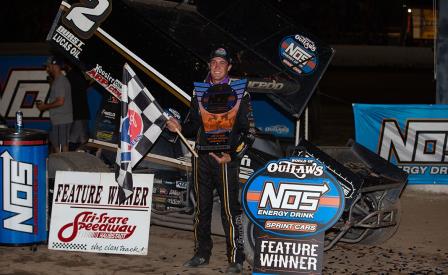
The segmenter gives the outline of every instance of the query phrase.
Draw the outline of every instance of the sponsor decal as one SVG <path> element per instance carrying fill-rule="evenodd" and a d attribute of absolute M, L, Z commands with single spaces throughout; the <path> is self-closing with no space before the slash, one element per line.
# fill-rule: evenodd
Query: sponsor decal
<path fill-rule="evenodd" d="M 288 138 L 293 138 L 294 136 L 295 122 L 283 112 L 271 103 L 264 99 L 258 97 L 252 99 L 253 113 L 254 117 L 256 118 L 255 123 L 255 127 L 259 129 L 263 132 L 273 135 L 277 137 Z"/>
<path fill-rule="evenodd" d="M 179 206 L 183 204 L 182 200 L 174 198 L 167 198 L 167 203 L 172 205 Z"/>
<path fill-rule="evenodd" d="M 279 50 L 279 54 L 281 63 L 289 69 L 292 73 L 299 75 L 308 75 L 314 72 L 318 65 L 317 48 L 314 42 L 308 38 L 301 35 L 297 34 L 283 38 L 280 43 Z"/>
<path fill-rule="evenodd" d="M 153 197 L 153 202 L 157 203 L 161 203 L 165 204 L 167 199 L 165 196 L 161 196 L 155 195 Z"/>
<path fill-rule="evenodd" d="M 239 173 L 239 179 L 240 183 L 246 183 L 250 176 L 254 173 L 254 169 L 251 166 L 252 161 L 248 155 L 244 155 L 242 159 L 241 158 Z"/>
<path fill-rule="evenodd" d="M 114 96 L 108 96 L 106 101 L 108 102 L 106 103 L 118 104 L 120 102 L 118 98 Z"/>
<path fill-rule="evenodd" d="M 262 91 L 266 90 L 266 92 L 278 91 L 282 90 L 285 86 L 285 83 L 281 82 L 278 81 L 274 79 L 272 80 L 267 80 L 251 78 L 249 79 L 248 80 L 248 84 L 247 88 L 253 90 Z M 235 81 L 240 79 L 235 78 L 231 78 L 231 81 Z"/>
<path fill-rule="evenodd" d="M 16 161 L 6 149 L 0 156 L 3 163 L 2 168 L 3 192 L 3 202 L 2 209 L 13 214 L 2 220 L 1 226 L 6 229 L 19 232 L 30 233 L 36 232 L 37 224 L 31 220 L 33 217 L 33 200 L 34 196 L 33 187 L 37 185 L 37 167 L 30 163 Z"/>
<path fill-rule="evenodd" d="M 270 126 L 267 126 L 264 128 L 264 132 L 273 133 L 280 135 L 284 135 L 289 133 L 289 128 L 285 125 L 274 125 Z"/>
<path fill-rule="evenodd" d="M 66 52 L 79 61 L 79 57 L 83 50 L 82 48 L 85 44 L 82 40 L 77 37 L 63 26 L 59 25 L 56 29 L 51 39 L 61 48 Z"/>
<path fill-rule="evenodd" d="M 182 189 L 187 189 L 188 187 L 188 182 L 186 181 L 176 181 L 175 183 L 177 188 Z"/>
<path fill-rule="evenodd" d="M 178 197 L 182 195 L 185 191 L 175 190 L 177 189 L 172 189 L 169 191 L 169 195 L 172 196 L 178 196 Z"/>
<path fill-rule="evenodd" d="M 96 67 L 89 70 L 85 73 L 97 82 L 102 86 L 109 92 L 118 98 L 121 98 L 121 90 L 123 85 L 120 80 L 117 79 L 111 76 L 111 74 L 104 70 L 102 66 L 98 64 L 97 63 Z"/>
<path fill-rule="evenodd" d="M 142 136 L 143 128 L 143 124 L 141 115 L 137 112 L 129 108 L 128 113 L 128 115 L 126 119 L 129 119 L 129 129 L 130 145 L 133 146 L 139 142 L 143 135 Z M 121 128 L 124 129 L 126 128 Z"/>
<path fill-rule="evenodd" d="M 102 109 L 101 114 L 106 118 L 111 119 L 115 119 L 116 117 L 116 113 L 108 111 L 104 109 Z"/>
<path fill-rule="evenodd" d="M 248 88 L 257 89 L 279 90 L 281 90 L 284 86 L 284 84 L 280 82 L 277 82 L 274 80 L 267 82 L 269 81 L 261 81 L 249 80 L 248 87 Z"/>
<path fill-rule="evenodd" d="M 323 164 L 312 158 L 292 158 L 269 162 L 265 167 L 254 174 L 246 184 L 243 190 L 243 206 L 246 213 L 252 221 L 263 231 L 275 236 L 298 237 L 313 235 L 324 231 L 332 226 L 338 219 L 342 213 L 344 206 L 344 194 L 336 179 L 328 172 Z"/>

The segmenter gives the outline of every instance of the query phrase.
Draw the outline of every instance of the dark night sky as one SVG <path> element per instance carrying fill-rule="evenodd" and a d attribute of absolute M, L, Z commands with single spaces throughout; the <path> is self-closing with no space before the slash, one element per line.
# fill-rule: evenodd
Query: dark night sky
<path fill-rule="evenodd" d="M 432 1 L 412 0 L 296 0 L 261 0 L 276 8 L 295 21 L 331 44 L 374 44 L 384 45 L 397 43 L 394 41 L 388 41 L 386 37 L 388 32 L 400 33 L 403 28 L 403 21 L 406 15 L 404 6 L 432 8 Z M 0 25 L 1 31 L 0 42 L 43 42 L 60 3 L 58 0 L 16 0 L 12 1 L 2 1 L 2 8 L 0 14 Z M 208 0 L 196 0 L 197 5 L 211 3 L 217 4 L 219 0 L 212 1 Z M 227 0 L 223 3 L 232 1 Z"/>

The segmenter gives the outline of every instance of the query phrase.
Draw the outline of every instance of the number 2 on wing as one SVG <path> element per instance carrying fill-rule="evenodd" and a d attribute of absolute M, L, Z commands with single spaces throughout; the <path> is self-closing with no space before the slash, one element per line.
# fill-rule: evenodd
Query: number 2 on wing
<path fill-rule="evenodd" d="M 81 0 L 81 3 L 73 4 L 67 14 L 63 19 L 64 23 L 70 27 L 81 37 L 86 39 L 90 38 L 99 25 L 105 20 L 110 13 L 112 8 L 111 0 Z"/>

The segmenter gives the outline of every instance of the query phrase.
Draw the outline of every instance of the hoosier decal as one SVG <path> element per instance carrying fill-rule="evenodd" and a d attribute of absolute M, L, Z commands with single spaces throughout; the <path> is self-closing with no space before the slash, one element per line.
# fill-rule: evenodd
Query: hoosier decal
<path fill-rule="evenodd" d="M 113 77 L 106 71 L 105 71 L 101 65 L 97 64 L 96 67 L 95 67 L 85 73 L 97 82 L 113 95 L 118 98 L 121 98 L 121 90 L 123 85 L 120 80 L 117 79 Z"/>

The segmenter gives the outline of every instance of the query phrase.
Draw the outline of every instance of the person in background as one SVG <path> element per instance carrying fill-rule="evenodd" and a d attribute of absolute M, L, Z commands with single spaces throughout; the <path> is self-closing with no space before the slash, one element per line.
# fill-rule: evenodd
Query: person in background
<path fill-rule="evenodd" d="M 63 60 L 57 57 L 52 56 L 47 60 L 46 67 L 48 73 L 52 79 L 48 102 L 36 101 L 36 107 L 42 112 L 48 109 L 51 123 L 51 128 L 49 134 L 49 139 L 52 146 L 52 152 L 64 152 L 68 151 L 68 141 L 70 132 L 70 128 L 73 121 L 73 115 L 71 95 L 71 89 L 69 81 L 62 71 L 63 65 Z"/>
<path fill-rule="evenodd" d="M 236 138 L 231 141 L 231 150 L 223 152 L 213 152 L 202 150 L 200 146 L 207 146 L 208 143 L 204 128 L 204 123 L 199 110 L 198 98 L 194 91 L 190 109 L 190 115 L 186 122 L 181 125 L 178 120 L 172 117 L 167 121 L 167 128 L 174 133 L 178 129 L 187 137 L 194 137 L 196 141 L 196 147 L 199 157 L 193 159 L 193 176 L 196 199 L 194 222 L 195 255 L 183 265 L 189 267 L 198 267 L 209 263 L 213 244 L 211 237 L 211 222 L 213 203 L 213 190 L 217 189 L 221 203 L 221 217 L 226 239 L 228 263 L 227 274 L 238 274 L 242 272 L 244 257 L 242 236 L 241 219 L 242 210 L 239 201 L 239 168 L 240 160 L 249 146 L 253 143 L 255 131 L 249 93 L 245 90 L 231 132 L 231 136 Z M 205 81 L 217 89 L 229 87 L 230 80 L 228 74 L 232 66 L 232 61 L 228 51 L 224 48 L 218 48 L 212 52 L 209 62 L 209 75 Z"/>
<path fill-rule="evenodd" d="M 73 122 L 71 126 L 69 138 L 69 150 L 76 150 L 81 145 L 85 144 L 88 140 L 88 127 L 89 113 L 87 97 L 88 82 L 81 70 L 69 63 L 65 61 L 65 66 L 66 76 L 70 83 L 71 88 L 71 92 L 73 115 Z"/>

